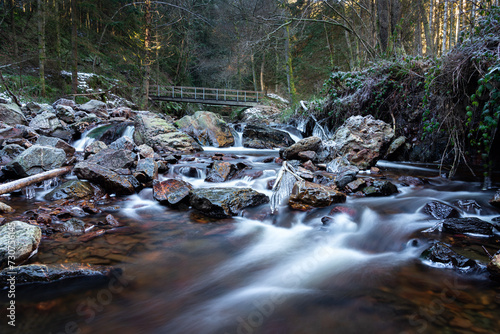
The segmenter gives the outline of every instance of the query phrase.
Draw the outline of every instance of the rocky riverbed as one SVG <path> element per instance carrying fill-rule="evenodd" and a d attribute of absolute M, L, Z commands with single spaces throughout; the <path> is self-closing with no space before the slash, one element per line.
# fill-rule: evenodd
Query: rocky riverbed
<path fill-rule="evenodd" d="M 485 292 L 498 291 L 499 265 L 498 194 L 478 189 L 478 184 L 442 180 L 437 169 L 400 164 L 376 163 L 381 159 L 398 159 L 408 145 L 403 138 L 394 138 L 393 127 L 370 116 L 352 116 L 327 139 L 283 130 L 283 125 L 229 124 L 215 113 L 201 111 L 177 120 L 150 112 L 133 110 L 130 104 L 109 105 L 93 100 L 80 106 L 63 98 L 50 105 L 0 103 L 1 182 L 5 183 L 71 165 L 71 173 L 3 195 L 1 207 L 0 246 L 0 279 L 7 288 L 7 278 L 15 272 L 25 306 L 21 311 L 31 315 L 36 309 L 55 310 L 68 317 L 51 325 L 32 319 L 33 323 L 53 331 L 73 320 L 74 314 L 61 309 L 65 303 L 72 305 L 108 283 L 108 294 L 132 306 L 139 315 L 138 300 L 151 298 L 157 290 L 163 299 L 158 303 L 172 313 L 147 329 L 152 332 L 213 333 L 231 329 L 261 332 L 290 326 L 280 322 L 296 314 L 301 294 L 314 310 L 324 312 L 323 307 L 312 307 L 315 302 L 338 309 L 337 294 L 351 279 L 373 274 L 384 282 L 384 270 L 402 291 L 390 290 L 362 279 L 356 289 L 369 289 L 370 301 L 353 292 L 346 309 L 356 310 L 355 303 L 374 304 L 387 300 L 403 313 L 387 333 L 421 329 L 421 323 L 411 325 L 412 319 L 425 320 L 429 329 L 443 326 L 458 330 L 487 331 L 500 324 L 483 320 L 482 325 L 445 303 L 445 309 L 430 320 L 419 312 L 427 300 L 435 299 L 444 282 L 431 289 L 432 276 L 423 283 L 432 292 L 425 297 L 399 281 L 412 274 L 421 279 L 420 266 L 429 266 L 426 271 L 460 279 L 467 286 L 480 282 Z M 257 327 L 245 316 L 253 312 L 237 303 L 268 302 L 267 291 L 275 291 L 287 301 L 273 303 L 273 312 Z M 123 318 L 122 307 L 109 301 L 109 313 L 81 327 L 92 333 L 99 326 L 116 326 Z M 494 295 L 486 304 L 467 296 L 464 309 L 481 311 L 485 320 L 499 307 Z M 296 284 L 281 284 L 277 277 L 295 267 L 299 271 Z M 318 314 L 318 328 L 308 332 L 319 333 L 329 326 L 324 315 Z M 209 316 L 227 311 L 232 317 L 221 317 L 219 325 L 209 324 Z M 135 285 L 128 300 L 121 292 L 133 281 Z M 179 292 L 170 294 L 148 275 Z M 193 305 L 173 312 L 167 301 L 177 305 Z M 299 333 L 301 325 L 291 320 L 295 327 L 286 333 Z M 255 272 L 254 283 L 239 284 Z M 401 300 L 409 296 L 416 299 L 411 306 Z M 310 261 L 311 270 L 305 270 L 300 261 Z M 369 323 L 370 316 L 364 314 L 361 324 Z M 201 258 L 201 268 L 189 262 Z M 217 293 L 212 284 L 221 284 L 221 293 Z M 130 326 L 140 332 L 140 321 Z M 211 292 L 196 299 L 204 288 Z M 110 284 L 120 291 L 115 294 L 109 288 Z M 166 271 L 156 266 L 174 266 Z M 239 298 L 247 292 L 252 298 Z M 210 275 L 209 281 L 198 276 Z M 200 319 L 190 324 L 186 319 Z"/>

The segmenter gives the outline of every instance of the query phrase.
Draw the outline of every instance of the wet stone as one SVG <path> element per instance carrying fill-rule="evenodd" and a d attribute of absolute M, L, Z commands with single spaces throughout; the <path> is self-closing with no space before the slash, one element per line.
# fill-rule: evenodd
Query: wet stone
<path fill-rule="evenodd" d="M 365 196 L 375 197 L 382 196 L 389 196 L 398 193 L 397 187 L 395 185 L 388 181 L 375 181 L 369 186 L 364 188 L 362 191 Z"/>
<path fill-rule="evenodd" d="M 437 201 L 433 201 L 428 203 L 423 207 L 422 211 L 427 214 L 437 219 L 456 218 L 460 218 L 460 212 L 455 208 L 450 205 Z"/>
<path fill-rule="evenodd" d="M 94 226 L 91 224 L 89 224 L 75 218 L 71 218 L 71 219 L 65 222 L 61 222 L 52 224 L 51 227 L 57 231 L 64 233 L 79 235 L 83 234 L 90 230 Z"/>
<path fill-rule="evenodd" d="M 205 179 L 206 182 L 224 182 L 228 179 L 230 175 L 234 170 L 235 169 L 231 163 L 223 161 L 214 161 L 210 170 L 206 178 Z"/>
<path fill-rule="evenodd" d="M 443 221 L 443 232 L 448 233 L 452 233 L 463 234 L 467 233 L 487 235 L 493 235 L 493 230 L 491 224 L 487 222 L 475 217 L 469 218 L 448 218 Z"/>
<path fill-rule="evenodd" d="M 295 183 L 290 196 L 289 204 L 292 208 L 300 210 L 308 209 L 312 207 L 325 207 L 337 203 L 344 203 L 346 200 L 346 195 L 333 188 L 320 185 L 306 181 L 299 181 Z"/>
<path fill-rule="evenodd" d="M 455 268 L 459 268 L 478 269 L 478 264 L 473 260 L 460 255 L 455 252 L 447 245 L 439 242 L 434 245 L 430 248 L 422 253 L 422 257 L 429 260 L 433 262 L 442 263 L 451 266 Z"/>
<path fill-rule="evenodd" d="M 88 182 L 84 181 L 76 180 L 72 180 L 64 183 L 53 190 L 44 196 L 45 199 L 51 201 L 63 199 L 80 199 L 93 196 L 99 192 L 93 185 Z"/>
<path fill-rule="evenodd" d="M 174 206 L 177 205 L 186 200 L 188 200 L 190 191 L 193 189 L 192 185 L 184 181 L 176 179 L 170 179 L 162 181 L 157 181 L 153 183 L 153 198 L 163 204 Z"/>

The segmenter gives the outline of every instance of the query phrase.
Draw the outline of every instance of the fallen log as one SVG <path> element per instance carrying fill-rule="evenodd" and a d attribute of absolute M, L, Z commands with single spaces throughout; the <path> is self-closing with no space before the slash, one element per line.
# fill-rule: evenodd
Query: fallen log
<path fill-rule="evenodd" d="M 24 178 L 17 180 L 9 182 L 5 184 L 0 185 L 0 195 L 18 190 L 36 183 L 56 177 L 70 172 L 73 167 L 71 166 L 68 166 L 56 169 L 55 169 Z"/>

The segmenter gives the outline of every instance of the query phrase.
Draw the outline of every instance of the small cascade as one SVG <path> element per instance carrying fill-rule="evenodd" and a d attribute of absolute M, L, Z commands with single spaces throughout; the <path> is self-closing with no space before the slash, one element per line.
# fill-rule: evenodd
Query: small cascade
<path fill-rule="evenodd" d="M 325 141 L 329 140 L 332 136 L 332 133 L 326 128 L 320 124 L 315 117 L 311 115 L 311 118 L 314 120 L 315 124 L 313 130 L 313 136 L 314 136 L 318 137 L 324 141 Z"/>
<path fill-rule="evenodd" d="M 234 137 L 234 147 L 243 147 L 243 133 L 245 126 L 245 124 L 239 124 L 239 129 L 235 128 L 234 125 L 231 125 L 232 128 L 236 134 Z"/>
<path fill-rule="evenodd" d="M 23 189 L 23 193 L 27 199 L 31 199 L 35 198 L 36 194 L 35 187 L 34 185 L 29 185 Z"/>
<path fill-rule="evenodd" d="M 85 131 L 81 136 L 81 139 L 75 141 L 73 145 L 76 151 L 79 152 L 83 152 L 84 149 L 90 144 L 95 141 L 95 138 L 90 137 L 89 135 L 92 131 L 93 129 Z"/>
<path fill-rule="evenodd" d="M 127 126 L 122 135 L 122 137 L 126 137 L 133 138 L 134 130 L 135 132 L 135 127 L 132 125 L 128 126 Z"/>

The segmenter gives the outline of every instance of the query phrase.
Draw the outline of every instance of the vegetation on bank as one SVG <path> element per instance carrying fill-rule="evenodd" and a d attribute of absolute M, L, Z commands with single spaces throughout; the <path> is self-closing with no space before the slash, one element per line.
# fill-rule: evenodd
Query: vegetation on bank
<path fill-rule="evenodd" d="M 460 164 L 467 166 L 482 166 L 485 174 L 489 174 L 494 166 L 498 166 L 498 148 L 500 140 L 496 135 L 500 113 L 500 8 L 494 7 L 490 10 L 482 12 L 483 16 L 478 19 L 474 30 L 461 32 L 457 46 L 441 57 L 400 56 L 390 60 L 381 60 L 362 70 L 348 72 L 334 71 L 324 85 L 325 100 L 314 103 L 308 112 L 314 113 L 317 119 L 327 119 L 328 128 L 334 129 L 341 125 L 351 115 L 372 115 L 394 126 L 397 136 L 405 136 L 414 149 L 407 157 L 413 160 L 439 162 L 451 165 L 450 177 Z"/>

